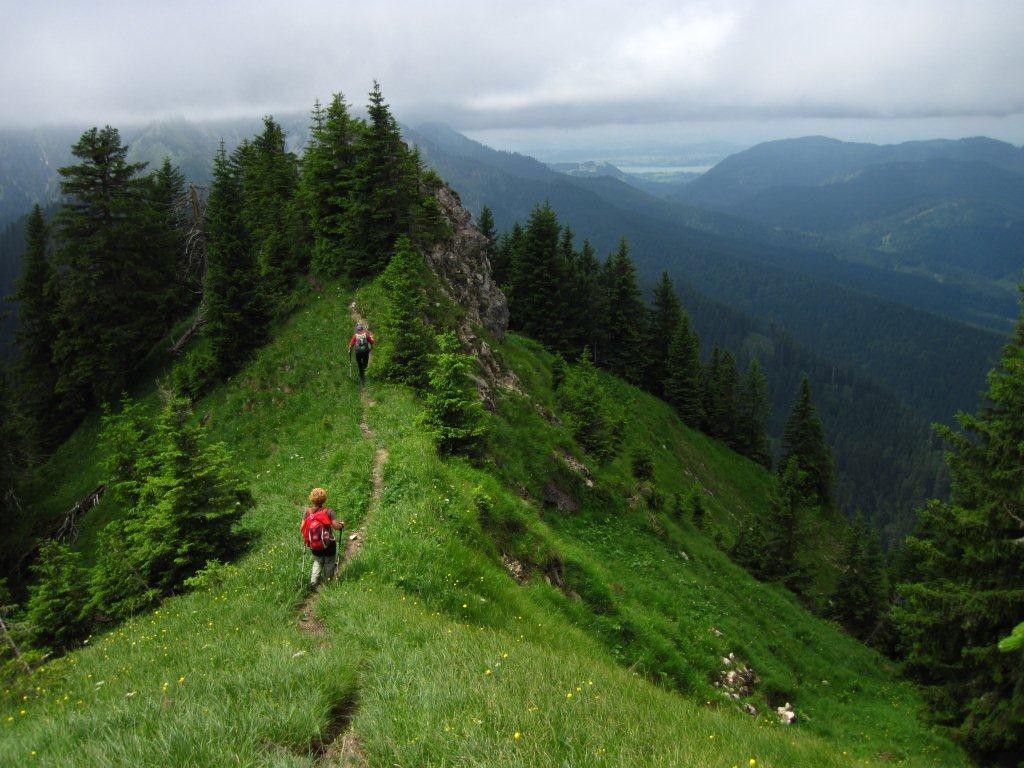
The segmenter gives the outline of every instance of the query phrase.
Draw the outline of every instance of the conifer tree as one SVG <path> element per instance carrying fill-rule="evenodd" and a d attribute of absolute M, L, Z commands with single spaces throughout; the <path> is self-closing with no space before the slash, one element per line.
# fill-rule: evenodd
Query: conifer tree
<path fill-rule="evenodd" d="M 825 439 L 824 426 L 813 403 L 809 379 L 804 375 L 794 405 L 784 429 L 780 467 L 784 467 L 790 458 L 797 458 L 801 470 L 805 476 L 802 492 L 811 497 L 816 505 L 830 507 L 832 495 L 833 463 L 831 453 Z"/>
<path fill-rule="evenodd" d="M 148 575 L 148 582 L 163 594 L 167 594 L 211 560 L 226 560 L 240 553 L 243 548 L 233 529 L 243 513 L 252 505 L 252 498 L 233 468 L 225 444 L 207 442 L 204 428 L 193 421 L 191 407 L 187 399 L 170 396 L 157 422 L 153 439 L 157 442 L 153 455 L 157 470 L 147 477 L 140 490 L 141 540 L 133 542 L 141 557 L 141 570 Z"/>
<path fill-rule="evenodd" d="M 690 428 L 699 429 L 704 422 L 702 379 L 702 369 L 699 353 L 699 342 L 696 332 L 692 330 L 689 315 L 682 313 L 668 349 L 668 356 L 666 364 L 667 374 L 664 384 L 664 394 L 667 401 L 673 406 L 680 417 Z"/>
<path fill-rule="evenodd" d="M 774 477 L 768 498 L 768 510 L 764 520 L 758 526 L 743 530 L 733 550 L 733 558 L 758 578 L 765 581 L 780 581 L 792 588 L 796 588 L 798 571 L 797 556 L 799 548 L 801 521 L 809 500 L 803 493 L 804 475 L 796 459 L 791 457 L 780 469 L 780 473 Z"/>
<path fill-rule="evenodd" d="M 388 300 L 382 319 L 382 346 L 386 353 L 378 362 L 386 379 L 407 384 L 421 389 L 426 385 L 431 338 L 424 322 L 425 302 L 423 291 L 426 269 L 422 255 L 413 248 L 408 238 L 403 236 L 397 240 L 392 258 L 382 277 L 382 282 Z"/>
<path fill-rule="evenodd" d="M 939 720 L 953 727 L 967 746 L 987 764 L 1012 764 L 1024 751 L 1024 670 L 1019 655 L 999 652 L 998 645 L 1024 616 L 1024 570 L 1020 543 L 1024 533 L 1024 312 L 1011 339 L 990 375 L 984 404 L 975 415 L 957 414 L 960 431 L 942 427 L 939 431 L 951 447 L 946 457 L 953 484 L 949 501 L 932 500 L 920 513 L 917 530 L 906 542 L 912 577 L 900 586 L 903 602 L 893 615 L 905 646 L 907 670 L 928 687 L 933 711 Z"/>
<path fill-rule="evenodd" d="M 476 223 L 477 228 L 488 242 L 487 253 L 489 259 L 493 258 L 493 251 L 497 241 L 497 237 L 493 215 L 491 209 L 485 205 L 481 210 Z"/>
<path fill-rule="evenodd" d="M 709 358 L 702 371 L 702 392 L 704 419 L 702 423 L 702 431 L 714 437 L 723 438 L 727 434 L 728 406 L 727 393 L 723 390 L 722 351 L 716 343 Z"/>
<path fill-rule="evenodd" d="M 81 554 L 73 551 L 64 544 L 51 540 L 41 544 L 38 558 L 32 569 L 33 579 L 26 608 L 26 618 L 30 625 L 34 645 L 60 653 L 70 648 L 87 634 L 88 620 L 85 610 L 88 596 L 87 572 L 81 562 Z"/>
<path fill-rule="evenodd" d="M 15 410 L 8 372 L 5 366 L 0 362 L 0 524 L 3 530 L 11 530 L 14 526 L 18 506 L 16 502 L 16 482 L 20 467 L 24 466 L 26 434 L 27 430 Z"/>
<path fill-rule="evenodd" d="M 570 296 L 572 304 L 576 308 L 575 321 L 576 334 L 573 340 L 573 351 L 587 347 L 596 355 L 599 343 L 601 312 L 603 307 L 601 279 L 602 267 L 591 244 L 585 239 L 582 244 L 572 271 Z"/>
<path fill-rule="evenodd" d="M 351 117 L 342 94 L 336 92 L 326 110 L 321 109 L 318 102 L 313 113 L 310 140 L 302 161 L 302 194 L 309 212 L 313 238 L 311 265 L 314 271 L 327 276 L 339 276 L 345 272 L 356 246 L 350 220 L 350 206 L 356 170 L 357 142 L 364 129 L 361 122 Z"/>
<path fill-rule="evenodd" d="M 720 406 L 722 416 L 718 431 L 722 438 L 733 448 L 737 448 L 738 416 L 738 394 L 739 376 L 738 369 L 735 359 L 729 350 L 725 350 L 721 355 L 718 371 L 719 380 L 715 389 L 721 398 Z"/>
<path fill-rule="evenodd" d="M 349 241 L 354 244 L 346 265 L 346 272 L 353 277 L 362 278 L 379 273 L 388 263 L 398 237 L 412 235 L 414 209 L 418 201 L 419 191 L 415 160 L 402 140 L 397 123 L 383 97 L 379 83 L 375 82 L 369 97 L 369 125 L 357 137 L 355 170 L 349 202 L 351 228 Z"/>
<path fill-rule="evenodd" d="M 660 279 L 654 289 L 650 322 L 650 332 L 647 340 L 648 344 L 645 386 L 647 390 L 659 397 L 665 397 L 664 385 L 669 374 L 669 350 L 682 317 L 682 309 L 674 286 L 667 272 L 663 271 Z"/>
<path fill-rule="evenodd" d="M 623 419 L 615 404 L 609 400 L 601 384 L 597 370 L 593 364 L 589 351 L 585 349 L 576 364 L 567 371 L 564 380 L 556 392 L 557 401 L 564 414 L 566 424 L 584 450 L 602 462 L 608 461 L 615 456 L 621 442 Z"/>
<path fill-rule="evenodd" d="M 57 288 L 48 254 L 48 230 L 40 207 L 36 204 L 28 220 L 25 252 L 22 258 L 21 273 L 15 292 L 10 298 L 18 304 L 18 326 L 15 337 L 18 353 L 16 373 L 18 384 L 17 398 L 21 412 L 28 421 L 31 443 L 43 450 L 53 447 L 66 434 L 68 425 L 61 417 L 61 404 L 55 389 L 58 373 L 51 354 L 58 334 L 55 294 Z"/>
<path fill-rule="evenodd" d="M 115 499 L 128 507 L 123 520 L 110 524 L 101 536 L 99 561 L 92 579 L 94 608 L 120 619 L 149 605 L 177 588 L 210 560 L 226 560 L 240 553 L 245 544 L 233 530 L 241 515 L 252 505 L 251 496 L 233 469 L 225 445 L 208 443 L 203 428 L 193 420 L 188 399 L 170 396 L 155 424 L 150 424 L 135 404 L 127 403 L 120 415 L 106 419 L 104 440 L 112 448 L 113 474 L 117 479 L 112 490 Z"/>
<path fill-rule="evenodd" d="M 183 206 L 185 195 L 185 180 L 183 174 L 165 157 L 161 165 L 149 178 L 149 199 L 151 207 L 150 230 L 146 237 L 157 277 L 160 281 L 159 292 L 155 292 L 147 298 L 159 308 L 158 316 L 163 319 L 165 332 L 193 307 L 197 279 L 202 276 L 191 274 L 187 260 L 185 237 L 185 216 Z"/>
<path fill-rule="evenodd" d="M 841 567 L 841 575 L 831 599 L 831 616 L 841 624 L 849 633 L 862 640 L 867 638 L 877 624 L 886 602 L 886 591 L 881 548 L 877 535 L 871 528 L 862 514 L 858 513 L 850 526 Z"/>
<path fill-rule="evenodd" d="M 269 318 L 264 298 L 261 291 L 257 266 L 243 219 L 242 205 L 241 174 L 238 158 L 248 151 L 243 145 L 229 158 L 222 145 L 214 160 L 213 179 L 207 206 L 206 240 L 207 270 L 204 297 L 207 318 L 205 333 L 211 341 L 219 375 L 226 377 L 238 369 L 256 347 L 265 341 Z"/>
<path fill-rule="evenodd" d="M 636 280 L 635 267 L 630 256 L 627 242 L 623 237 L 616 252 L 609 257 L 602 271 L 604 313 L 602 333 L 603 353 L 598 359 L 599 365 L 633 384 L 639 384 L 643 380 L 644 364 L 646 309 Z"/>
<path fill-rule="evenodd" d="M 425 400 L 426 413 L 425 425 L 437 444 L 440 455 L 456 454 L 471 457 L 479 454 L 483 446 L 485 432 L 483 407 L 470 375 L 472 358 L 462 353 L 456 335 L 450 331 L 437 337 L 438 354 L 434 355 L 434 363 L 429 373 L 429 387 Z"/>
<path fill-rule="evenodd" d="M 299 271 L 296 255 L 288 239 L 293 232 L 289 218 L 293 213 L 292 202 L 296 194 L 298 179 L 298 165 L 296 157 L 286 150 L 284 131 L 279 123 L 269 116 L 264 118 L 264 130 L 249 143 L 244 144 L 244 149 L 239 155 L 242 206 L 241 213 L 261 278 L 263 289 L 271 302 L 278 300 L 289 291 Z"/>
<path fill-rule="evenodd" d="M 146 185 L 138 175 L 145 164 L 126 162 L 127 150 L 117 130 L 109 126 L 87 130 L 71 149 L 79 164 L 59 169 L 62 192 L 66 197 L 57 216 L 59 246 L 55 254 L 56 272 L 59 278 L 60 324 L 53 354 L 59 370 L 57 389 L 72 412 L 82 413 L 92 403 L 105 401 L 124 389 L 129 376 L 163 332 L 165 319 L 158 315 L 161 308 L 139 298 L 164 291 L 164 275 L 154 266 L 144 235 L 149 224 Z"/>
<path fill-rule="evenodd" d="M 510 230 L 500 237 L 494 251 L 494 256 L 492 260 L 492 274 L 496 283 L 501 287 L 509 299 L 511 299 L 513 275 L 520 257 L 524 236 L 523 228 L 517 220 Z"/>
<path fill-rule="evenodd" d="M 751 363 L 743 380 L 738 395 L 737 431 L 735 440 L 737 450 L 770 470 L 772 461 L 767 433 L 767 422 L 770 415 L 770 404 L 767 391 L 767 382 L 756 357 Z"/>
<path fill-rule="evenodd" d="M 510 325 L 517 330 L 557 350 L 561 348 L 558 330 L 561 324 L 560 313 L 562 308 L 557 287 L 564 274 L 561 265 L 559 242 L 560 227 L 555 213 L 548 202 L 534 207 L 524 233 L 510 277 Z"/>

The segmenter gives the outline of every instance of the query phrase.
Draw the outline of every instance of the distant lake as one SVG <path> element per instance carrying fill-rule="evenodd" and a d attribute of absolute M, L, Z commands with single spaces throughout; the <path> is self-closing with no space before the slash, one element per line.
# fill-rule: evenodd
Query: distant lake
<path fill-rule="evenodd" d="M 666 174 L 675 173 L 704 173 L 711 169 L 714 165 L 686 166 L 638 166 L 616 165 L 623 172 L 636 174 L 651 173 L 662 173 Z"/>

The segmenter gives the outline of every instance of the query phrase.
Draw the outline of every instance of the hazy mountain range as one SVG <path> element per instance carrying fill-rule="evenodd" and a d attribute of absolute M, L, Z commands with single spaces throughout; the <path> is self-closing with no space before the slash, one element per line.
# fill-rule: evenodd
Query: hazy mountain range
<path fill-rule="evenodd" d="M 763 144 L 730 156 L 700 177 L 655 182 L 599 161 L 550 166 L 522 154 L 494 150 L 438 123 L 404 129 L 406 136 L 474 212 L 491 207 L 500 231 L 527 219 L 533 207 L 547 199 L 580 240 L 587 238 L 603 257 L 627 236 L 642 284 L 648 286 L 666 269 L 680 290 L 706 347 L 715 342 L 733 349 L 743 363 L 757 356 L 769 371 L 777 435 L 800 374 L 811 373 L 841 469 L 839 497 L 845 504 L 864 503 L 879 523 L 906 531 L 909 508 L 936 488 L 936 450 L 927 426 L 930 421 L 949 421 L 956 409 L 973 410 L 988 371 L 1017 313 L 1016 286 L 1024 261 L 1020 235 L 1024 220 L 1024 150 L 989 139 L 919 142 L 890 146 L 852 144 L 816 137 Z M 0 132 L 0 223 L 11 224 L 0 238 L 0 288 L 9 293 L 20 256 L 22 236 L 18 219 L 35 200 L 53 200 L 58 186 L 56 168 L 71 161 L 70 149 L 78 130 Z M 154 163 L 169 155 L 190 180 L 204 183 L 221 140 L 230 148 L 260 128 L 256 119 L 197 125 L 178 120 L 123 131 L 133 159 Z M 280 117 L 292 148 L 300 150 L 308 127 L 306 115 Z M 876 459 L 897 445 L 908 467 Z M 879 478 L 876 498 L 865 503 L 867 478 Z"/>

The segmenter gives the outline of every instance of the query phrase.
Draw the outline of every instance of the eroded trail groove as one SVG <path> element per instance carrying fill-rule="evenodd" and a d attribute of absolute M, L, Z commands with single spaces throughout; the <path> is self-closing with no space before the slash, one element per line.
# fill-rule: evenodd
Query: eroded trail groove
<path fill-rule="evenodd" d="M 347 563 L 360 552 L 364 544 L 367 527 L 379 503 L 383 490 L 383 468 L 388 459 L 389 454 L 385 447 L 377 445 L 374 455 L 371 472 L 372 488 L 366 515 L 360 527 L 346 536 L 345 554 L 339 569 L 344 568 Z M 364 385 L 359 393 L 362 407 L 359 427 L 365 439 L 376 442 L 376 435 L 369 425 L 367 415 L 369 410 L 376 405 Z M 354 301 L 349 306 L 349 313 L 353 323 L 367 325 L 366 321 L 359 312 Z"/>
<path fill-rule="evenodd" d="M 368 765 L 360 738 L 352 726 L 352 722 L 358 703 L 356 697 L 352 696 L 339 703 L 332 712 L 327 725 L 310 745 L 310 753 L 316 765 L 343 766 L 350 768 L 364 768 Z M 371 471 L 372 488 L 365 515 L 359 528 L 351 532 L 344 532 L 344 553 L 338 565 L 338 573 L 344 570 L 363 548 L 369 523 L 378 507 L 383 491 L 383 471 L 389 455 L 386 448 L 378 444 L 375 448 Z M 316 593 L 312 593 L 304 602 L 300 610 L 300 627 L 302 631 L 316 635 L 324 635 L 326 631 L 324 624 L 315 614 Z M 360 393 L 361 410 L 359 422 L 359 429 L 366 440 L 376 443 L 376 435 L 369 425 L 368 412 L 376 403 L 370 396 L 366 388 L 362 387 Z M 365 324 L 353 301 L 349 307 L 349 313 L 353 322 Z"/>

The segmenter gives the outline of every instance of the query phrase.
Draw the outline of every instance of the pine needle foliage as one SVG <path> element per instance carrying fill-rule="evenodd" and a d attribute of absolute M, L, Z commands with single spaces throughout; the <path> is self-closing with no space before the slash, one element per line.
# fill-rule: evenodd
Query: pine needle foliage
<path fill-rule="evenodd" d="M 780 469 L 786 466 L 790 458 L 796 458 L 803 476 L 801 492 L 812 498 L 817 505 L 827 507 L 831 505 L 834 470 L 831 452 L 826 442 L 823 423 L 813 402 L 809 380 L 806 374 L 802 380 L 793 406 L 784 428 Z"/>
<path fill-rule="evenodd" d="M 668 348 L 666 366 L 667 375 L 663 387 L 666 401 L 674 408 L 684 422 L 693 429 L 698 429 L 704 423 L 704 411 L 702 385 L 702 370 L 699 352 L 699 340 L 687 314 L 682 313 Z"/>
<path fill-rule="evenodd" d="M 860 639 L 866 639 L 878 624 L 886 603 L 887 593 L 881 547 L 877 534 L 871 528 L 862 514 L 858 514 L 852 523 L 848 534 L 841 566 L 842 573 L 831 599 L 831 615 L 851 634 Z"/>
<path fill-rule="evenodd" d="M 397 123 L 384 99 L 379 85 L 375 80 L 368 103 L 369 122 L 364 130 L 359 132 L 356 142 L 356 154 L 353 180 L 348 204 L 351 242 L 356 245 L 347 256 L 346 271 L 349 276 L 360 279 L 379 274 L 386 266 L 399 237 L 410 236 L 413 231 L 415 210 L 419 195 L 419 184 L 417 159 L 404 143 Z"/>
<path fill-rule="evenodd" d="M 81 565 L 81 554 L 72 550 L 65 544 L 52 540 L 41 545 L 38 559 L 32 569 L 33 580 L 26 609 L 26 619 L 30 624 L 34 645 L 56 652 L 65 651 L 83 638 L 87 632 L 88 624 L 85 608 L 88 591 L 87 570 Z"/>
<path fill-rule="evenodd" d="M 637 283 L 635 266 L 630 255 L 628 243 L 623 237 L 616 252 L 610 256 L 604 265 L 601 278 L 604 289 L 603 302 L 602 348 L 599 365 L 633 384 L 640 384 L 644 375 L 645 328 L 647 312 Z"/>
<path fill-rule="evenodd" d="M 52 355 L 59 327 L 56 311 L 56 283 L 48 252 L 49 232 L 41 210 L 37 204 L 28 219 L 25 251 L 22 257 L 22 271 L 10 300 L 17 302 L 18 326 L 15 337 L 17 351 L 16 374 L 17 398 L 21 412 L 27 420 L 31 443 L 43 450 L 54 447 L 66 434 L 69 426 L 66 417 L 61 419 L 61 401 L 54 388 L 59 374 Z"/>
<path fill-rule="evenodd" d="M 349 197 L 352 192 L 357 140 L 363 129 L 363 124 L 350 116 L 348 106 L 342 93 L 335 93 L 325 111 L 317 102 L 313 112 L 310 139 L 303 157 L 302 166 L 301 193 L 309 210 L 313 237 L 311 267 L 315 273 L 326 276 L 339 276 L 344 273 L 353 247 L 348 218 Z"/>
<path fill-rule="evenodd" d="M 584 350 L 577 363 L 567 369 L 563 381 L 556 394 L 558 404 L 564 415 L 565 421 L 576 440 L 586 452 L 603 462 L 610 461 L 617 453 L 621 443 L 624 418 L 619 409 L 603 388 L 598 372 L 591 359 L 589 350 Z"/>
<path fill-rule="evenodd" d="M 171 593 L 210 561 L 229 559 L 241 553 L 245 543 L 236 532 L 237 521 L 251 505 L 251 497 L 232 464 L 225 444 L 206 442 L 203 428 L 194 422 L 188 399 L 170 395 L 155 423 L 147 422 L 138 405 L 129 403 L 119 414 L 106 417 L 105 437 L 118 480 L 111 489 L 115 499 L 128 507 L 123 520 L 108 525 L 101 537 L 99 562 L 93 574 L 93 608 L 121 619 Z"/>
<path fill-rule="evenodd" d="M 215 158 L 212 185 L 207 207 L 206 237 L 208 262 L 204 295 L 207 319 L 204 333 L 210 339 L 219 374 L 224 378 L 237 370 L 266 338 L 269 316 L 260 283 L 258 266 L 252 252 L 253 244 L 244 222 L 240 159 L 249 151 L 243 143 L 230 158 L 222 145 Z"/>
<path fill-rule="evenodd" d="M 380 322 L 383 353 L 379 361 L 383 377 L 390 381 L 408 384 L 421 390 L 426 385 L 432 339 L 425 321 L 425 299 L 423 291 L 426 275 L 426 267 L 423 257 L 412 245 L 407 237 L 399 237 L 390 262 L 381 279 L 386 295 L 386 305 Z"/>
<path fill-rule="evenodd" d="M 440 455 L 460 455 L 468 457 L 478 456 L 483 448 L 486 433 L 483 407 L 470 375 L 473 363 L 472 358 L 462 353 L 457 336 L 450 331 L 437 336 L 438 353 L 433 356 L 434 362 L 429 374 L 429 387 L 426 394 L 424 425 L 437 444 Z"/>
<path fill-rule="evenodd" d="M 290 217 L 295 213 L 291 203 L 296 196 L 298 181 L 298 161 L 294 154 L 286 150 L 286 138 L 283 128 L 273 117 L 264 117 L 264 130 L 250 142 L 243 145 L 244 150 L 239 156 L 242 202 L 241 213 L 257 263 L 264 292 L 272 304 L 280 301 L 290 290 L 299 272 L 298 252 L 293 247 Z"/>
<path fill-rule="evenodd" d="M 154 263 L 139 232 L 145 231 L 148 206 L 146 185 L 139 175 L 145 165 L 126 161 L 128 151 L 115 127 L 88 129 L 71 149 L 79 164 L 61 168 L 61 192 L 67 197 L 57 216 L 59 243 L 55 256 L 60 282 L 60 324 L 53 355 L 59 369 L 57 388 L 73 411 L 81 415 L 88 406 L 116 397 L 150 347 L 162 333 L 166 319 L 158 316 L 159 309 L 138 298 L 163 289 L 165 274 Z"/>
<path fill-rule="evenodd" d="M 946 459 L 953 480 L 950 500 L 932 500 L 920 513 L 917 531 L 906 541 L 912 576 L 898 588 L 904 599 L 894 614 L 906 650 L 908 671 L 928 687 L 936 717 L 953 728 L 967 746 L 989 764 L 1013 764 L 1024 751 L 1024 667 L 1018 654 L 1001 653 L 997 644 L 1014 630 L 1024 612 L 1024 559 L 1021 542 L 1024 537 L 1024 313 L 997 366 L 990 372 L 984 406 L 975 414 L 958 414 L 960 432 L 943 426 L 938 429 L 950 446 Z"/>

